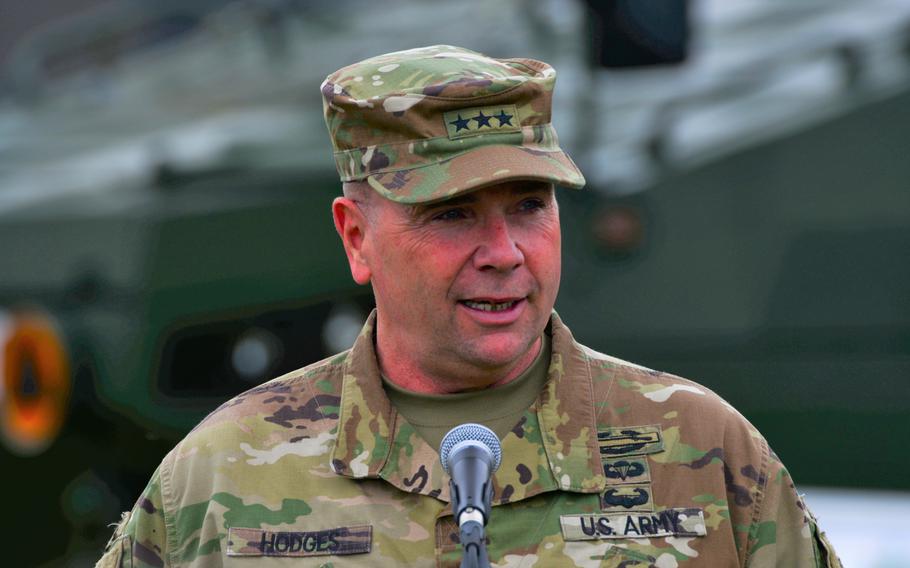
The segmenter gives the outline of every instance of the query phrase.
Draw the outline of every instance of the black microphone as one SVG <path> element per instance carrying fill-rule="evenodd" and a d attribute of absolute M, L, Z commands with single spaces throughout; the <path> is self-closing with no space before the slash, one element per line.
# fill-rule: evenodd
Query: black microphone
<path fill-rule="evenodd" d="M 499 467 L 501 460 L 501 444 L 495 433 L 488 428 L 479 424 L 467 423 L 455 427 L 444 436 L 440 448 L 440 460 L 444 471 L 450 475 L 450 491 L 453 514 L 460 528 L 461 541 L 464 552 L 462 567 L 489 566 L 483 529 L 489 520 L 492 501 L 492 475 Z"/>

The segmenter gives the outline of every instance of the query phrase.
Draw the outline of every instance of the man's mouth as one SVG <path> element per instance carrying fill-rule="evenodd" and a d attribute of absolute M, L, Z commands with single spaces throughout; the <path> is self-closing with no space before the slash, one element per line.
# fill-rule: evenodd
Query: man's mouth
<path fill-rule="evenodd" d="M 510 300 L 498 302 L 497 301 L 479 300 L 464 300 L 460 302 L 471 309 L 489 312 L 499 312 L 508 310 L 515 306 L 520 300 Z"/>

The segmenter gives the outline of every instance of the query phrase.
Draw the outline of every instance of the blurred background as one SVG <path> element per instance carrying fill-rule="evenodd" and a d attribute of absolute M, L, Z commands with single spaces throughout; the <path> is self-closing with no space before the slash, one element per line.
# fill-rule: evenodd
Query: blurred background
<path fill-rule="evenodd" d="M 563 144 L 589 178 L 586 192 L 559 192 L 564 232 L 564 274 L 558 310 L 581 341 L 601 351 L 699 381 L 715 390 L 757 425 L 786 464 L 848 567 L 910 566 L 910 546 L 897 537 L 910 510 L 910 233 L 910 0 L 681 0 L 317 1 L 294 0 L 120 0 L 0 1 L 0 473 L 5 494 L 0 534 L 21 546 L 6 547 L 5 566 L 90 566 L 98 557 L 121 510 L 129 509 L 162 457 L 182 435 L 222 401 L 261 382 L 350 346 L 373 302 L 368 289 L 353 285 L 330 219 L 329 203 L 339 190 L 317 89 L 328 72 L 378 53 L 438 43 L 461 45 L 498 57 L 532 57 L 552 63 L 559 73 L 553 117 Z"/>

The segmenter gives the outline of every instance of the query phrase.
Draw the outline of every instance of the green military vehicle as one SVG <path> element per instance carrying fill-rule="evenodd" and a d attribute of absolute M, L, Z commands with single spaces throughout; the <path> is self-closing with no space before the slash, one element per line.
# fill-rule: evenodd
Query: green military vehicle
<path fill-rule="evenodd" d="M 24 543 L 40 532 L 42 546 L 16 549 L 14 564 L 84 565 L 95 559 L 120 511 L 128 508 L 166 451 L 201 418 L 233 394 L 349 346 L 373 302 L 367 289 L 354 286 L 331 222 L 328 205 L 339 190 L 321 118 L 317 86 L 326 73 L 366 55 L 445 40 L 499 55 L 530 55 L 552 62 L 562 75 L 554 111 L 564 143 L 590 180 L 588 191 L 560 193 L 565 245 L 563 283 L 557 308 L 581 341 L 599 350 L 702 382 L 729 400 L 763 431 L 801 484 L 910 489 L 906 459 L 894 449 L 910 419 L 910 258 L 910 161 L 910 97 L 902 11 L 862 36 L 817 32 L 813 15 L 794 7 L 802 60 L 788 44 L 747 63 L 745 74 L 715 72 L 710 55 L 727 47 L 725 18 L 695 22 L 704 32 L 704 54 L 681 68 L 631 71 L 592 70 L 585 64 L 581 3 L 559 15 L 515 1 L 484 9 L 486 23 L 461 36 L 439 38 L 404 24 L 401 17 L 458 19 L 481 5 L 436 7 L 432 12 L 404 0 L 380 8 L 363 6 L 351 21 L 289 3 L 280 11 L 238 3 L 213 12 L 169 10 L 144 15 L 93 13 L 27 42 L 8 69 L 11 98 L 0 109 L 0 467 L 11 493 L 4 530 Z M 788 77 L 814 73 L 819 60 L 842 79 L 788 89 Z M 897 45 L 868 45 L 873 32 Z"/>
<path fill-rule="evenodd" d="M 197 179 L 169 179 L 164 187 L 120 188 L 97 203 L 86 198 L 19 212 L 0 227 L 0 238 L 4 243 L 2 303 L 6 306 L 7 338 L 4 401 L 4 478 L 25 490 L 12 493 L 13 508 L 20 512 L 16 521 L 62 535 L 70 532 L 61 517 L 52 525 L 47 512 L 63 509 L 66 520 L 92 531 L 102 528 L 133 500 L 162 456 L 178 438 L 225 399 L 267 379 L 323 357 L 349 344 L 370 308 L 370 295 L 352 284 L 327 213 L 336 183 L 291 171 L 236 171 L 208 172 Z M 54 361 L 53 349 L 61 352 L 62 365 Z M 54 400 L 65 387 L 71 396 Z M 57 281 L 41 287 L 51 274 Z"/>

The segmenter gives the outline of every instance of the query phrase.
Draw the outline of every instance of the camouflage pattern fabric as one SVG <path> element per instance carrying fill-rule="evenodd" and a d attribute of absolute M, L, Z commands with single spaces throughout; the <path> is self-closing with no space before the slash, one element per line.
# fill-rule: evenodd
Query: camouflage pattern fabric
<path fill-rule="evenodd" d="M 551 104 L 556 72 L 549 64 L 530 59 L 495 59 L 460 47 L 432 46 L 382 55 L 345 67 L 328 76 L 321 87 L 325 119 L 333 145 L 336 165 L 342 181 L 365 180 L 384 197 L 398 202 L 413 203 L 438 200 L 506 179 L 531 179 L 579 189 L 585 182 L 583 175 L 560 147 L 551 120 Z"/>
<path fill-rule="evenodd" d="M 536 402 L 502 440 L 503 462 L 494 479 L 494 505 L 488 530 L 490 561 L 500 567 L 604 566 L 615 567 L 837 567 L 839 562 L 797 493 L 787 472 L 760 434 L 738 413 L 709 390 L 689 381 L 632 365 L 580 346 L 555 314 L 551 318 L 552 354 L 548 381 Z M 459 566 L 458 532 L 449 509 L 448 481 L 439 464 L 438 455 L 392 407 L 382 389 L 372 341 L 375 311 L 352 350 L 276 379 L 236 397 L 211 414 L 166 457 L 132 511 L 118 527 L 99 566 L 161 567 L 270 566 Z"/>

